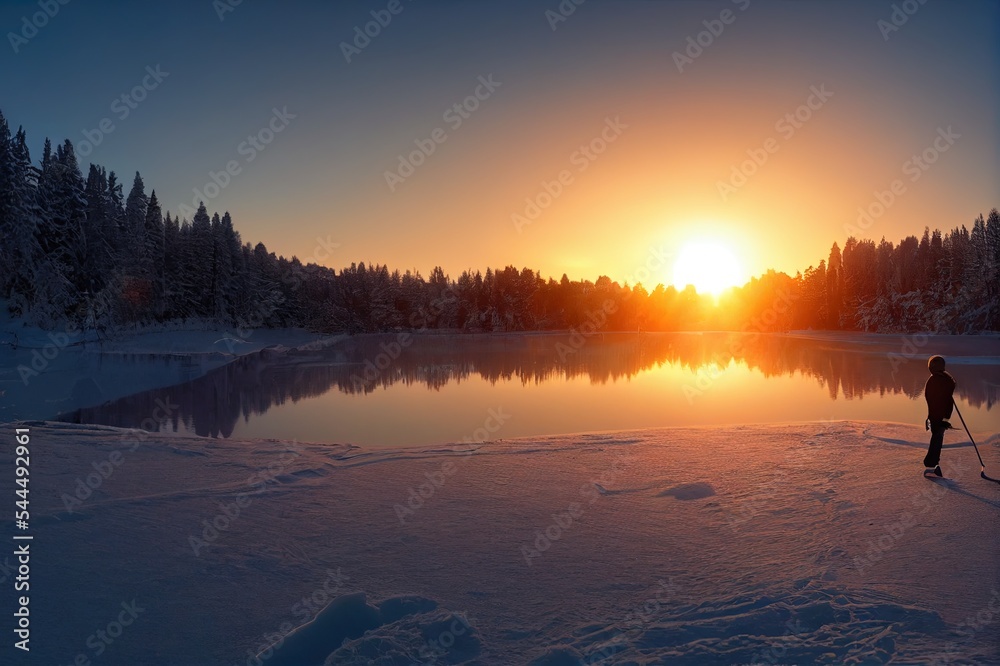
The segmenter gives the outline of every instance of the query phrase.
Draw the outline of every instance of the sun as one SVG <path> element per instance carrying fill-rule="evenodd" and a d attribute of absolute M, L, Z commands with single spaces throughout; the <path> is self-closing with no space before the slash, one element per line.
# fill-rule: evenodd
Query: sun
<path fill-rule="evenodd" d="M 700 293 L 708 293 L 717 296 L 727 289 L 742 284 L 743 273 L 741 265 L 734 252 L 724 245 L 716 242 L 698 241 L 686 243 L 681 249 L 674 265 L 673 284 L 680 290 L 691 284 Z"/>

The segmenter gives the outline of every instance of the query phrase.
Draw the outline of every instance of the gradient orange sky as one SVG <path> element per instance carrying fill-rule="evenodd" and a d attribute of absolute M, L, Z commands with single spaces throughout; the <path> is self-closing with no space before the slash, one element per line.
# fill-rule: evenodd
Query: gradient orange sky
<path fill-rule="evenodd" d="M 735 251 L 747 278 L 773 268 L 793 274 L 826 257 L 834 240 L 842 245 L 849 233 L 897 242 L 902 236 L 967 224 L 1000 203 L 1000 4 L 984 1 L 927 2 L 886 38 L 878 22 L 891 20 L 893 3 L 846 0 L 806 2 L 675 2 L 588 0 L 563 22 L 549 22 L 559 2 L 401 2 L 402 11 L 348 64 L 341 48 L 383 3 L 243 3 L 221 21 L 206 1 L 155 9 L 71 4 L 20 54 L 4 53 L 0 82 L 5 90 L 32 84 L 38 95 L 5 96 L 3 110 L 14 126 L 23 122 L 34 147 L 46 136 L 78 142 L 108 111 L 109 100 L 139 81 L 145 65 L 160 63 L 171 76 L 87 158 L 125 175 L 126 191 L 136 169 L 174 214 L 233 159 L 242 170 L 207 206 L 230 211 L 245 241 L 262 241 L 276 253 L 312 259 L 319 237 L 340 245 L 324 263 L 337 269 L 358 260 L 428 273 L 438 263 L 455 278 L 465 268 L 528 266 L 548 277 L 631 279 L 655 251 L 674 255 L 685 240 L 719 239 Z M 438 127 L 448 136 L 410 177 L 391 191 L 384 176 Z M 237 146 L 268 123 L 276 106 L 297 116 L 252 162 L 244 163 Z M 533 223 L 518 230 L 511 218 L 565 170 L 573 179 Z M 455 129 L 443 114 L 491 75 L 501 85 Z M 682 72 L 673 57 L 726 10 L 733 19 Z M 723 200 L 718 187 L 740 163 L 767 144 L 773 151 L 744 185 Z M 905 190 L 867 229 L 853 229 L 860 209 L 898 178 Z M 918 179 L 905 165 L 950 127 L 959 136 Z M 579 147 L 600 136 L 609 118 L 628 125 L 582 172 Z M 778 121 L 808 101 L 813 86 L 833 93 L 792 133 Z M 51 55 L 60 40 L 93 55 L 74 63 Z M 0 25 L 15 25 L 31 3 L 16 2 L 0 10 Z M 85 84 L 87 70 L 104 62 L 111 83 Z M 672 266 L 664 265 L 647 286 L 671 280 Z M 142 12 L 141 32 L 127 28 Z"/>

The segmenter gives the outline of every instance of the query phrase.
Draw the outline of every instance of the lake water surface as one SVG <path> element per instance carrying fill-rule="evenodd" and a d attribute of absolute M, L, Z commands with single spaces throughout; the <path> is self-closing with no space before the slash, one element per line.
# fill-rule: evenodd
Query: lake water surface
<path fill-rule="evenodd" d="M 389 447 L 637 428 L 856 419 L 922 424 L 926 413 L 922 389 L 927 376 L 926 359 L 933 352 L 947 355 L 950 372 L 958 379 L 957 402 L 972 431 L 1000 431 L 1000 337 L 938 337 L 708 333 L 611 333 L 583 338 L 562 332 L 542 334 L 480 335 L 422 335 L 399 339 L 397 335 L 352 337 L 324 351 L 254 354 L 181 385 L 138 394 L 62 417 L 65 421 L 148 428 L 157 406 L 172 405 L 172 418 L 159 429 L 213 437 L 270 438 Z"/>

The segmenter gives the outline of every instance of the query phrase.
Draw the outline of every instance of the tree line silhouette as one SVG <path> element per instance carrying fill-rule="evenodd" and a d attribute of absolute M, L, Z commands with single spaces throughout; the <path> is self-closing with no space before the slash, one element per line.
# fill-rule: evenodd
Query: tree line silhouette
<path fill-rule="evenodd" d="M 339 270 L 276 255 L 260 243 L 243 242 L 229 213 L 210 215 L 203 202 L 189 221 L 164 212 L 154 190 L 148 194 L 138 171 L 127 196 L 117 174 L 93 163 L 84 179 L 72 144 L 68 139 L 54 149 L 47 138 L 38 167 L 32 163 L 23 128 L 13 134 L 0 112 L 0 292 L 12 313 L 49 329 L 70 325 L 105 333 L 168 321 L 191 320 L 241 328 L 299 326 L 325 332 L 382 332 L 406 328 L 482 332 L 550 330 L 586 327 L 602 311 L 600 330 L 754 330 L 827 329 L 880 332 L 932 331 L 957 334 L 1000 329 L 1000 216 L 997 209 L 947 233 L 925 228 L 922 237 L 910 236 L 897 243 L 849 237 L 842 249 L 835 242 L 828 257 L 794 276 L 772 271 L 716 298 L 685 288 L 621 284 L 601 275 L 596 281 L 544 278 L 538 271 L 510 267 L 463 272 L 455 279 L 436 266 L 426 278 L 417 272 L 390 270 L 386 265 L 356 263 Z"/>

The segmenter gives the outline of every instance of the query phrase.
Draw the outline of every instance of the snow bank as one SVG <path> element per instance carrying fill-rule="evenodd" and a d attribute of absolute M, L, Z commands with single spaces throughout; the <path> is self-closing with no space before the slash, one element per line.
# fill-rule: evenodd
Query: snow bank
<path fill-rule="evenodd" d="M 32 609 L 40 641 L 31 663 L 70 663 L 79 653 L 98 661 L 86 639 L 113 621 L 123 602 L 137 603 L 144 613 L 105 649 L 102 663 L 155 664 L 538 664 L 997 663 L 1000 659 L 1000 541 L 994 528 L 1000 511 L 1000 486 L 982 480 L 972 447 L 953 431 L 946 435 L 943 481 L 922 478 L 926 432 L 909 425 L 873 422 L 834 422 L 600 433 L 386 451 L 279 441 L 236 441 L 164 436 L 135 441 L 139 434 L 102 427 L 31 423 L 35 538 Z M 1000 472 L 1000 434 L 974 431 L 989 472 Z M 6 459 L 0 465 L 5 493 L 13 474 Z"/>
<path fill-rule="evenodd" d="M 10 317 L 0 300 L 0 422 L 30 419 L 45 419 L 140 392 L 169 386 L 192 380 L 239 357 L 269 349 L 269 353 L 282 353 L 301 345 L 309 348 L 335 345 L 343 336 L 324 338 L 303 329 L 244 329 L 210 330 L 205 323 L 171 324 L 99 340 L 95 331 L 47 331 Z"/>
<path fill-rule="evenodd" d="M 314 619 L 298 628 L 257 654 L 256 658 L 273 666 L 301 666 L 305 664 L 353 665 L 364 666 L 375 663 L 461 663 L 480 655 L 481 643 L 477 629 L 462 615 L 439 609 L 433 600 L 415 595 L 391 597 L 373 606 L 368 604 L 364 592 L 339 596 L 322 610 Z"/>

